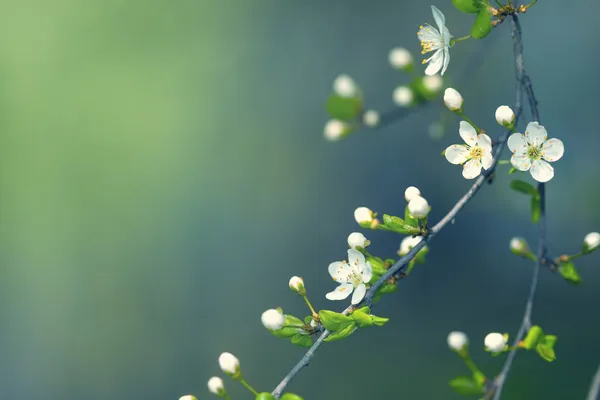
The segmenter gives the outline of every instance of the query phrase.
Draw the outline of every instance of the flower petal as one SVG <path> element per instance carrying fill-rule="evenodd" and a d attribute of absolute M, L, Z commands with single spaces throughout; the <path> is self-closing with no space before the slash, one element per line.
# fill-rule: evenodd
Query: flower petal
<path fill-rule="evenodd" d="M 440 74 L 441 75 L 443 76 L 448 66 L 450 59 L 450 55 L 449 51 L 447 47 L 446 46 L 443 50 L 444 59 L 443 64 L 442 70 Z"/>
<path fill-rule="evenodd" d="M 335 282 L 346 282 L 348 276 L 350 276 L 352 272 L 350 266 L 344 262 L 339 261 L 329 264 L 328 271 Z"/>
<path fill-rule="evenodd" d="M 364 283 L 369 283 L 373 275 L 372 271 L 372 267 L 370 263 L 370 262 L 367 261 L 364 266 L 362 273 L 362 278 Z"/>
<path fill-rule="evenodd" d="M 523 134 L 519 133 L 513 133 L 508 139 L 507 145 L 511 152 L 515 153 L 516 152 L 525 152 L 527 148 L 527 140 Z"/>
<path fill-rule="evenodd" d="M 445 46 L 448 50 L 451 39 L 451 35 L 447 27 L 444 26 L 442 33 Z"/>
<path fill-rule="evenodd" d="M 492 145 L 491 138 L 487 135 L 483 133 L 482 133 L 477 136 L 477 146 L 482 148 L 485 152 L 491 152 L 492 150 Z"/>
<path fill-rule="evenodd" d="M 431 51 L 439 49 L 442 45 L 442 38 L 440 32 L 429 24 L 425 24 L 425 26 L 419 30 L 417 34 L 420 41 L 425 42 L 430 42 L 431 46 Z"/>
<path fill-rule="evenodd" d="M 355 289 L 352 297 L 351 302 L 354 306 L 362 301 L 364 297 L 366 292 L 366 288 L 365 284 L 359 284 Z"/>
<path fill-rule="evenodd" d="M 429 63 L 425 71 L 426 76 L 427 75 L 434 75 L 438 73 L 442 67 L 443 63 L 443 51 L 442 49 L 438 49 L 428 61 Z"/>
<path fill-rule="evenodd" d="M 537 122 L 533 121 L 535 122 L 530 122 L 527 126 L 525 135 L 529 143 L 536 146 L 540 146 L 547 138 L 547 133 L 546 129 Z"/>
<path fill-rule="evenodd" d="M 453 145 L 448 147 L 445 151 L 445 156 L 448 161 L 452 164 L 461 164 L 465 162 L 469 156 L 469 152 L 464 145 Z"/>
<path fill-rule="evenodd" d="M 476 159 L 472 159 L 469 161 L 464 165 L 462 174 L 465 179 L 473 179 L 479 175 L 480 175 L 482 167 L 481 163 L 477 160 Z"/>
<path fill-rule="evenodd" d="M 326 298 L 330 300 L 341 300 L 345 299 L 352 293 L 353 289 L 353 288 L 352 284 L 346 283 L 342 283 L 334 290 L 333 291 L 326 294 Z"/>
<path fill-rule="evenodd" d="M 558 139 L 553 138 L 546 141 L 542 146 L 542 156 L 546 161 L 553 162 L 559 160 L 563 156 L 564 152 L 564 145 L 562 141 Z"/>
<path fill-rule="evenodd" d="M 541 160 L 534 160 L 530 172 L 534 179 L 539 182 L 546 182 L 552 179 L 554 175 L 554 169 L 548 162 Z"/>
<path fill-rule="evenodd" d="M 511 158 L 511 162 L 513 166 L 517 169 L 521 171 L 526 171 L 530 169 L 531 165 L 531 161 L 530 161 L 529 157 L 527 157 L 526 153 L 520 152 L 518 152 L 513 154 Z"/>
<path fill-rule="evenodd" d="M 443 32 L 443 30 L 445 26 L 445 17 L 441 11 L 433 5 L 431 6 L 434 19 L 435 20 L 438 27 L 439 32 Z"/>
<path fill-rule="evenodd" d="M 475 128 L 465 121 L 460 121 L 459 132 L 462 139 L 471 147 L 477 145 L 477 134 Z"/>
<path fill-rule="evenodd" d="M 484 150 L 481 160 L 483 168 L 487 170 L 488 169 L 490 168 L 493 163 L 493 157 L 491 151 L 486 151 Z"/>
<path fill-rule="evenodd" d="M 361 273 L 365 263 L 365 258 L 363 254 L 357 250 L 353 249 L 349 249 L 348 252 L 348 262 L 352 269 L 357 271 L 357 272 Z"/>

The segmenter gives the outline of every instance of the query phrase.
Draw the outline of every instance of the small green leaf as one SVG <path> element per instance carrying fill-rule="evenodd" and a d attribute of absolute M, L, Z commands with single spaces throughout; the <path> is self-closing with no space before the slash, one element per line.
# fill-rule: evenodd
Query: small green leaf
<path fill-rule="evenodd" d="M 419 226 L 419 222 L 418 218 L 415 217 L 410 214 L 408 207 L 408 204 L 405 208 L 405 216 L 404 220 L 407 225 L 418 228 Z"/>
<path fill-rule="evenodd" d="M 402 234 L 411 234 L 411 235 L 420 233 L 420 229 L 414 227 L 408 224 L 401 218 L 396 216 L 391 216 L 384 213 L 383 219 L 385 226 L 389 229 Z"/>
<path fill-rule="evenodd" d="M 549 362 L 555 361 L 556 357 L 554 350 L 550 347 L 545 344 L 541 343 L 536 346 L 536 350 L 539 355 L 545 360 Z"/>
<path fill-rule="evenodd" d="M 384 262 L 381 258 L 372 256 L 367 256 L 366 259 L 370 264 L 372 268 L 373 274 L 372 278 L 371 278 L 370 282 L 374 282 L 387 272 L 387 268 L 385 267 Z"/>
<path fill-rule="evenodd" d="M 358 310 L 355 310 L 351 315 L 352 319 L 356 322 L 356 325 L 360 328 L 372 327 L 373 323 L 371 315 L 362 312 Z"/>
<path fill-rule="evenodd" d="M 330 116 L 336 119 L 344 121 L 349 121 L 355 119 L 360 113 L 362 106 L 361 100 L 357 98 L 347 97 L 342 97 L 338 95 L 331 95 L 328 99 L 326 105 L 326 109 Z"/>
<path fill-rule="evenodd" d="M 463 12 L 468 13 L 475 14 L 479 12 L 482 6 L 482 0 L 452 0 L 454 7 Z"/>
<path fill-rule="evenodd" d="M 544 339 L 543 329 L 539 326 L 535 325 L 530 328 L 524 340 L 524 347 L 528 350 L 534 349 L 540 341 Z"/>
<path fill-rule="evenodd" d="M 311 316 L 306 316 L 304 319 L 304 323 L 308 325 L 310 324 L 313 319 L 313 317 Z"/>
<path fill-rule="evenodd" d="M 303 398 L 298 395 L 291 393 L 284 393 L 280 399 L 281 400 L 303 400 Z"/>
<path fill-rule="evenodd" d="M 301 347 L 310 347 L 312 344 L 312 340 L 310 336 L 299 333 L 296 334 L 296 335 L 291 338 L 291 343 L 292 343 Z"/>
<path fill-rule="evenodd" d="M 371 315 L 373 323 L 376 326 L 382 326 L 389 321 L 389 318 L 380 317 L 372 315 Z"/>
<path fill-rule="evenodd" d="M 508 173 L 511 174 L 513 174 L 517 172 L 518 170 L 514 167 L 512 167 L 509 171 Z"/>
<path fill-rule="evenodd" d="M 539 195 L 539 193 L 537 193 L 531 197 L 532 222 L 536 224 L 539 220 L 541 216 L 541 199 Z"/>
<path fill-rule="evenodd" d="M 553 349 L 555 344 L 557 340 L 557 336 L 553 335 L 546 335 L 544 339 L 544 342 L 546 346 L 552 349 Z"/>
<path fill-rule="evenodd" d="M 380 287 L 379 292 L 383 294 L 387 294 L 396 292 L 398 288 L 396 283 L 386 283 Z"/>
<path fill-rule="evenodd" d="M 262 392 L 264 393 L 259 393 L 255 398 L 255 400 L 275 400 L 275 398 L 272 394 L 267 392 Z"/>
<path fill-rule="evenodd" d="M 327 329 L 334 332 L 340 330 L 344 328 L 348 325 L 353 323 L 353 319 L 348 316 L 328 310 L 320 310 L 319 313 L 319 317 L 323 326 Z"/>
<path fill-rule="evenodd" d="M 284 326 L 295 326 L 300 327 L 304 325 L 304 322 L 298 318 L 292 315 L 284 314 Z"/>
<path fill-rule="evenodd" d="M 323 340 L 326 342 L 330 342 L 338 340 L 340 340 L 349 336 L 357 329 L 356 324 L 352 321 L 353 322 L 347 325 L 342 329 L 332 333 L 325 339 Z"/>
<path fill-rule="evenodd" d="M 573 284 L 581 284 L 582 280 L 577 271 L 573 262 L 569 261 L 559 264 L 558 270 L 562 277 L 569 282 Z"/>
<path fill-rule="evenodd" d="M 298 333 L 300 329 L 301 328 L 293 327 L 283 327 L 282 329 L 275 331 L 268 331 L 270 332 L 275 336 L 279 338 L 288 338 L 292 337 Z"/>
<path fill-rule="evenodd" d="M 483 394 L 483 387 L 476 382 L 472 378 L 465 376 L 460 376 L 453 379 L 449 382 L 450 387 L 456 392 L 462 395 L 479 395 Z"/>
<path fill-rule="evenodd" d="M 510 182 L 510 188 L 518 192 L 519 192 L 530 195 L 534 195 L 538 194 L 538 190 L 535 187 L 528 183 L 524 181 L 520 180 L 514 180 Z"/>
<path fill-rule="evenodd" d="M 484 7 L 478 12 L 471 29 L 471 36 L 476 39 L 481 39 L 487 36 L 490 32 L 492 28 L 491 17 L 488 7 Z"/>

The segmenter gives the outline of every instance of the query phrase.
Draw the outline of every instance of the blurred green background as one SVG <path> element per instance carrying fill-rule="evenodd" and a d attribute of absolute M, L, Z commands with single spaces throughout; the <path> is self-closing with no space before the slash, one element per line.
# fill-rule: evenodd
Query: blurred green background
<path fill-rule="evenodd" d="M 261 311 L 276 306 L 302 316 L 306 307 L 286 286 L 291 275 L 303 275 L 315 307 L 341 309 L 344 304 L 327 301 L 323 295 L 335 287 L 327 273 L 328 263 L 345 257 L 347 235 L 357 229 L 351 213 L 362 204 L 381 212 L 402 213 L 404 188 L 416 184 L 433 207 L 430 220 L 437 221 L 471 184 L 438 154 L 449 144 L 458 143 L 458 120 L 451 116 L 447 135 L 436 143 L 427 135 L 427 126 L 444 112 L 438 103 L 382 131 L 358 133 L 339 143 L 326 143 L 321 132 L 327 117 L 323 105 L 335 76 L 348 72 L 364 89 L 368 106 L 382 111 L 392 108 L 391 91 L 409 78 L 389 67 L 386 54 L 394 45 L 420 51 L 416 35 L 419 24 L 432 21 L 429 3 L 416 0 L 344 1 L 126 1 L 27 0 L 3 3 L 0 19 L 1 250 L 0 301 L 0 399 L 175 399 L 190 392 L 207 399 L 206 380 L 220 372 L 216 360 L 223 350 L 239 356 L 247 379 L 260 390 L 271 390 L 304 351 L 266 333 L 260 322 Z M 490 377 L 500 370 L 504 357 L 491 359 L 483 350 L 483 338 L 490 330 L 515 333 L 520 323 L 533 265 L 508 253 L 508 240 L 516 234 L 535 242 L 537 229 L 529 223 L 528 199 L 508 190 L 509 177 L 502 173 L 493 186 L 486 187 L 433 243 L 427 262 L 376 308 L 376 314 L 392 318 L 384 328 L 361 332 L 344 341 L 325 345 L 289 389 L 309 399 L 456 399 L 446 381 L 467 371 L 447 348 L 445 335 L 452 330 L 464 330 L 471 337 L 474 358 Z M 542 121 L 552 136 L 564 140 L 566 151 L 547 190 L 549 239 L 552 255 L 579 250 L 584 234 L 600 228 L 597 112 L 600 107 L 597 40 L 600 34 L 593 0 L 566 3 L 542 0 L 522 18 L 526 63 L 539 98 Z M 543 269 L 532 320 L 559 337 L 556 363 L 548 364 L 532 353 L 519 355 L 505 388 L 505 399 L 583 399 L 600 360 L 600 253 L 577 261 L 584 283 L 576 288 Z M 454 47 L 448 74 L 465 98 L 469 113 L 494 137 L 501 133 L 493 118 L 497 105 L 514 103 L 514 67 L 508 22 L 483 41 L 468 41 Z M 468 32 L 471 17 L 452 8 L 450 0 L 435 3 L 444 12 L 451 32 L 460 37 Z M 373 253 L 392 257 L 401 238 L 384 232 L 367 232 Z M 233 399 L 250 398 L 241 388 L 226 380 Z M 486 57 L 464 77 L 473 53 Z"/>

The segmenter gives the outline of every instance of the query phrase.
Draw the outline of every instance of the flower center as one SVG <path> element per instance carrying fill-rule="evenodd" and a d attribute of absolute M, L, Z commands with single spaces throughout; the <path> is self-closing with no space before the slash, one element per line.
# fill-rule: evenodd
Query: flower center
<path fill-rule="evenodd" d="M 542 146 L 529 145 L 526 152 L 527 155 L 530 160 L 537 160 L 541 159 L 542 154 L 541 147 Z"/>
<path fill-rule="evenodd" d="M 479 159 L 481 158 L 483 154 L 483 150 L 481 147 L 475 146 L 470 148 L 470 157 L 472 158 Z"/>

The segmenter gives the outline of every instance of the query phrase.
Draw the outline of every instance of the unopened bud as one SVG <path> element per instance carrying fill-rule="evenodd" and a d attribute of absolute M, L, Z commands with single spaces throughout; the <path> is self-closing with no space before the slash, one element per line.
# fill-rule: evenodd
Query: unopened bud
<path fill-rule="evenodd" d="M 425 218 L 429 212 L 429 205 L 426 199 L 422 197 L 418 196 L 411 199 L 408 204 L 408 209 L 411 215 L 419 219 Z"/>
<path fill-rule="evenodd" d="M 289 282 L 289 286 L 291 290 L 302 296 L 306 295 L 306 290 L 304 284 L 304 282 L 302 278 L 297 276 L 293 276 L 290 280 Z"/>
<path fill-rule="evenodd" d="M 219 365 L 223 372 L 231 376 L 236 380 L 241 378 L 241 374 L 239 361 L 232 353 L 224 352 L 219 356 L 218 361 Z"/>
<path fill-rule="evenodd" d="M 520 237 L 514 237 L 510 240 L 509 245 L 509 247 L 512 253 L 519 256 L 527 256 L 530 252 L 530 250 L 527 243 L 525 239 Z"/>
<path fill-rule="evenodd" d="M 224 385 L 222 379 L 218 377 L 214 377 L 210 378 L 207 384 L 209 391 L 214 394 L 220 397 L 224 397 L 226 392 L 225 391 Z"/>
<path fill-rule="evenodd" d="M 499 125 L 509 128 L 513 128 L 514 126 L 515 115 L 513 111 L 510 107 L 506 106 L 501 106 L 497 108 L 495 115 L 497 121 Z"/>
<path fill-rule="evenodd" d="M 584 238 L 584 246 L 583 244 L 584 253 L 588 253 L 593 251 L 599 248 L 600 246 L 600 233 L 596 232 L 592 232 L 587 234 Z"/>
<path fill-rule="evenodd" d="M 462 109 L 464 101 L 463 98 L 459 92 L 452 88 L 446 88 L 444 95 L 444 102 L 447 108 L 452 111 L 457 111 Z"/>

